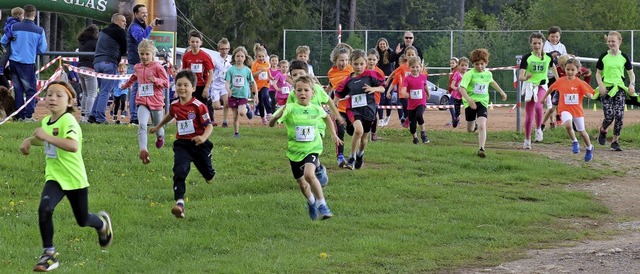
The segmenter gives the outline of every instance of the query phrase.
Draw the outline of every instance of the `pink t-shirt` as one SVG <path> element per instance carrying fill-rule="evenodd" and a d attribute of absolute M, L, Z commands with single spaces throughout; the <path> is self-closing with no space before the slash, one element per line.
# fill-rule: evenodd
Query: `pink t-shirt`
<path fill-rule="evenodd" d="M 275 84 L 281 89 L 280 91 L 276 91 L 276 98 L 278 102 L 278 105 L 284 105 L 289 96 L 289 93 L 293 92 L 293 88 L 291 86 L 286 80 L 287 76 L 281 73 L 273 77 L 275 78 Z M 280 103 L 280 102 L 285 102 L 281 104 Z M 284 100 L 285 101 L 280 101 L 280 100 Z"/>
<path fill-rule="evenodd" d="M 462 76 L 458 70 L 457 69 L 451 77 L 452 83 L 457 87 L 459 87 L 462 79 Z M 452 88 L 451 92 L 451 96 L 455 99 L 459 99 L 458 100 L 462 99 L 461 92 L 460 94 L 459 90 L 453 90 Z"/>
<path fill-rule="evenodd" d="M 412 110 L 416 109 L 419 105 L 426 105 L 427 99 L 427 93 L 426 89 L 427 75 L 421 74 L 416 77 L 411 75 L 405 77 L 405 79 L 402 84 L 403 86 L 407 88 L 408 96 L 408 105 L 407 109 Z"/>
<path fill-rule="evenodd" d="M 276 79 L 276 76 L 281 74 L 282 73 L 278 70 L 280 69 L 272 70 L 270 69 L 271 74 L 274 79 L 275 80 L 270 80 L 269 92 L 270 91 L 275 91 L 274 85 L 276 82 L 275 77 Z"/>

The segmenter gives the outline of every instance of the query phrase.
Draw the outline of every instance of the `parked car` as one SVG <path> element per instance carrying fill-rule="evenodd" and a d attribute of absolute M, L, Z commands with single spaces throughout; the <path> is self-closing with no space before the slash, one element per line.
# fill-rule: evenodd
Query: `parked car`
<path fill-rule="evenodd" d="M 427 105 L 449 105 L 449 95 L 446 90 L 441 88 L 429 81 L 427 81 L 428 88 L 430 95 L 430 96 L 427 102 Z M 438 108 L 441 110 L 446 110 L 446 108 Z"/>

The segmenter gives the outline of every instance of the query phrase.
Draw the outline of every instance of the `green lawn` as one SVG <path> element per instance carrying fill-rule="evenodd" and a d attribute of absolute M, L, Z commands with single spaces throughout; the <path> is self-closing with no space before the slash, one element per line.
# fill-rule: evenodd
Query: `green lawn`
<path fill-rule="evenodd" d="M 593 231 L 575 229 L 566 219 L 603 219 L 610 210 L 594 201 L 592 194 L 564 189 L 566 184 L 583 182 L 608 176 L 611 172 L 557 162 L 531 152 L 505 149 L 505 143 L 523 139 L 519 134 L 506 132 L 489 134 L 487 159 L 476 158 L 476 135 L 460 132 L 430 132 L 431 144 L 413 146 L 406 131 L 383 129 L 379 134 L 386 139 L 368 146 L 363 170 L 351 171 L 336 169 L 333 144 L 327 144 L 321 159 L 328 168 L 330 183 L 324 190 L 335 217 L 325 221 L 309 221 L 306 204 L 293 178 L 285 155 L 286 141 L 284 128 L 241 128 L 241 139 L 232 139 L 233 129 L 215 128 L 212 138 L 214 148 L 215 184 L 207 185 L 194 167 L 187 181 L 186 219 L 175 219 L 170 210 L 173 205 L 171 137 L 163 149 L 150 148 L 152 164 L 144 166 L 137 158 L 137 127 L 110 125 L 84 125 L 84 157 L 90 184 L 90 211 L 107 210 L 113 218 L 115 240 L 107 252 L 100 251 L 94 229 L 78 227 L 66 199 L 59 205 L 54 215 L 56 246 L 61 264 L 57 272 L 110 272 L 194 273 L 199 272 L 232 273 L 309 273 L 313 272 L 410 273 L 444 270 L 467 266 L 490 265 L 521 256 L 523 250 L 566 240 L 581 239 L 593 235 Z M 37 222 L 37 208 L 44 177 L 44 155 L 41 147 L 34 147 L 30 156 L 22 156 L 18 149 L 22 139 L 32 133 L 36 123 L 11 123 L 0 126 L 0 251 L 0 273 L 29 272 L 42 251 Z M 566 142 L 564 131 L 556 130 L 545 135 L 545 142 Z M 639 126 L 625 128 L 625 136 L 638 136 Z M 639 147 L 638 140 L 623 139 L 625 147 Z M 567 146 L 568 161 L 580 161 L 580 157 L 571 155 Z M 174 135 L 175 127 L 169 126 L 167 132 Z"/>

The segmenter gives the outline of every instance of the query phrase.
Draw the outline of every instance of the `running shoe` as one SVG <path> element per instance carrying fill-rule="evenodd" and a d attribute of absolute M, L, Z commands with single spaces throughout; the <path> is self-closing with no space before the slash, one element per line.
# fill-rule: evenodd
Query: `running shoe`
<path fill-rule="evenodd" d="M 579 143 L 578 141 L 573 141 L 572 144 L 572 151 L 574 154 L 578 154 L 580 152 L 580 148 Z"/>
<path fill-rule="evenodd" d="M 619 141 L 615 141 L 611 143 L 610 147 L 612 151 L 622 151 L 622 150 L 618 142 Z"/>
<path fill-rule="evenodd" d="M 315 171 L 315 175 L 318 180 L 319 181 L 321 186 L 324 187 L 326 186 L 329 180 L 326 170 L 326 169 L 323 165 L 319 165 L 316 169 Z"/>
<path fill-rule="evenodd" d="M 318 208 L 318 210 L 322 220 L 328 219 L 332 217 L 333 217 L 333 215 L 330 209 L 329 209 L 328 205 L 320 205 Z"/>
<path fill-rule="evenodd" d="M 485 158 L 486 156 L 485 152 L 483 148 L 480 148 L 478 151 L 477 156 L 482 157 L 480 158 Z"/>
<path fill-rule="evenodd" d="M 606 138 L 607 132 L 603 132 L 601 129 L 598 136 L 598 140 L 597 138 L 599 144 L 601 145 L 605 145 L 606 142 Z M 613 147 L 613 144 L 612 145 Z"/>
<path fill-rule="evenodd" d="M 586 151 L 584 158 L 585 162 L 589 162 L 593 157 L 593 152 L 594 148 L 592 145 L 591 149 L 587 148 Z"/>
<path fill-rule="evenodd" d="M 162 148 L 164 144 L 164 136 L 160 136 L 162 137 L 157 137 L 156 142 L 155 144 L 158 149 Z"/>
<path fill-rule="evenodd" d="M 147 150 L 142 150 L 139 155 L 139 159 L 142 160 L 142 163 L 145 164 L 145 165 L 150 163 L 150 159 L 149 154 Z"/>
<path fill-rule="evenodd" d="M 344 156 L 342 155 L 344 154 L 339 154 L 337 157 L 337 163 L 340 168 L 346 168 L 347 163 L 348 164 Z"/>
<path fill-rule="evenodd" d="M 185 217 L 184 212 L 184 205 L 180 203 L 178 203 L 173 207 L 171 211 L 173 215 L 177 218 L 183 218 Z"/>
<path fill-rule="evenodd" d="M 99 239 L 99 243 L 102 249 L 109 247 L 111 245 L 113 238 L 112 222 L 108 213 L 104 211 L 101 211 L 96 214 L 103 222 L 105 226 L 105 231 L 101 233 L 99 229 L 98 231 Z"/>
<path fill-rule="evenodd" d="M 543 141 L 543 131 L 539 128 L 535 130 L 535 142 L 539 142 Z"/>
<path fill-rule="evenodd" d="M 530 139 L 526 139 L 524 140 L 523 149 L 531 149 L 531 141 Z"/>
<path fill-rule="evenodd" d="M 316 220 L 318 217 L 318 210 L 315 205 L 308 204 L 308 201 L 307 203 L 309 216 L 311 219 L 312 220 Z"/>
<path fill-rule="evenodd" d="M 57 257 L 60 254 L 56 252 L 48 252 L 44 251 L 40 258 L 38 262 L 34 267 L 33 271 L 36 272 L 47 272 L 51 271 L 55 269 L 59 266 L 59 263 Z"/>
<path fill-rule="evenodd" d="M 354 167 L 356 168 L 354 169 L 360 169 L 362 166 L 364 162 L 364 154 L 360 155 L 356 155 L 355 163 Z"/>

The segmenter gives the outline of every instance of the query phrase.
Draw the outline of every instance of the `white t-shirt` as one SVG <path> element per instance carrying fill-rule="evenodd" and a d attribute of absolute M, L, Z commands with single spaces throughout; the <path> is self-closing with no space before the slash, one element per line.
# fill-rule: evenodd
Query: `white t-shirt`
<path fill-rule="evenodd" d="M 224 59 L 218 54 L 216 55 L 212 55 L 212 59 L 214 66 L 213 76 L 213 80 L 211 86 L 211 90 L 225 90 L 225 81 L 226 83 L 225 77 L 227 70 L 232 66 L 231 62 L 232 58 L 230 54 L 226 56 L 226 59 Z"/>
<path fill-rule="evenodd" d="M 307 64 L 308 69 L 308 73 L 310 77 L 315 77 L 315 76 L 312 65 L 311 64 Z"/>
<path fill-rule="evenodd" d="M 553 51 L 557 51 L 561 54 L 559 56 L 567 54 L 567 51 L 565 45 L 560 42 L 557 43 L 559 44 L 554 45 L 550 43 L 547 39 L 544 44 L 543 47 L 543 51 L 546 53 L 555 52 Z M 553 74 L 552 70 L 548 70 L 548 78 L 552 78 Z"/>

